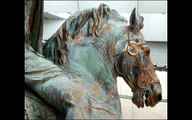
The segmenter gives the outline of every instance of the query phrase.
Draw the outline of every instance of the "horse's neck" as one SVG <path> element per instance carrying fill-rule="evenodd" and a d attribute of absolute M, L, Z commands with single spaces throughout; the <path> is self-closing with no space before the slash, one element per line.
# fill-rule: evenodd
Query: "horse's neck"
<path fill-rule="evenodd" d="M 115 84 L 117 84 L 116 83 L 115 79 L 112 74 L 112 69 L 113 65 L 112 60 L 108 57 L 110 57 L 107 48 L 109 46 L 108 43 L 110 42 L 99 41 L 101 42 L 95 43 L 87 41 L 86 43 L 80 43 L 77 45 L 68 44 L 69 51 L 68 58 L 69 62 L 68 66 L 71 68 L 72 72 L 74 68 L 76 69 L 78 68 L 80 73 L 84 74 L 85 75 L 92 76 L 92 78 L 96 81 L 102 81 L 106 83 Z"/>
<path fill-rule="evenodd" d="M 114 23 L 112 19 L 110 24 L 106 22 L 103 26 L 103 27 L 99 33 L 99 37 L 98 38 L 92 37 L 85 37 L 85 35 L 76 35 L 75 40 L 71 39 L 67 44 L 69 51 L 68 57 L 69 63 L 72 61 L 80 66 L 82 67 L 80 68 L 87 70 L 93 77 L 97 78 L 98 75 L 100 71 L 103 71 L 103 75 L 106 71 L 106 76 L 111 77 L 111 79 L 116 79 L 112 73 L 114 62 L 113 56 L 115 52 L 116 42 L 117 42 L 113 36 L 114 32 L 118 32 L 121 30 L 117 29 L 117 30 L 115 29 L 119 26 L 123 26 L 125 23 L 121 21 L 117 22 L 116 20 Z M 115 23 L 122 24 L 117 26 Z M 77 41 L 73 43 L 71 41 Z M 69 65 L 73 66 L 72 64 Z"/>

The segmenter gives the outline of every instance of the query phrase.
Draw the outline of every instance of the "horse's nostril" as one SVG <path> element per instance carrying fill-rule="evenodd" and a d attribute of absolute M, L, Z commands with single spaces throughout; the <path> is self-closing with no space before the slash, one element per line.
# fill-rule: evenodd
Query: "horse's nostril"
<path fill-rule="evenodd" d="M 160 93 L 157 98 L 158 101 L 161 101 L 162 97 L 161 93 Z"/>

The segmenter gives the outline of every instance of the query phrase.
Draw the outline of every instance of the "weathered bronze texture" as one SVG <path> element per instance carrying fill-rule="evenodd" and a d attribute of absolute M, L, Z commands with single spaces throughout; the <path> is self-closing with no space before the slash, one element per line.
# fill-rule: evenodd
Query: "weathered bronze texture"
<path fill-rule="evenodd" d="M 132 102 L 139 108 L 144 106 L 144 101 L 147 106 L 154 106 L 162 99 L 160 82 L 155 72 L 150 56 L 150 49 L 145 40 L 140 30 L 143 28 L 143 17 L 136 15 L 135 8 L 132 12 L 130 18 L 130 25 L 128 25 L 128 21 L 115 10 L 111 10 L 107 5 L 102 4 L 96 9 L 94 8 L 81 11 L 76 13 L 68 18 L 61 26 L 51 38 L 49 38 L 43 48 L 43 56 L 35 52 L 36 51 L 35 47 L 27 42 L 25 44 L 25 83 L 30 89 L 32 91 L 40 97 L 36 98 L 26 94 L 26 101 L 25 106 L 26 114 L 25 118 L 38 118 L 37 116 L 45 117 L 42 113 L 43 108 L 45 109 L 44 113 L 49 114 L 51 119 L 61 118 L 60 114 L 63 114 L 63 118 L 70 119 L 86 119 L 95 118 L 99 119 L 108 118 L 122 118 L 120 99 L 117 89 L 117 76 L 121 76 L 130 87 L 133 93 Z M 32 107 L 26 107 L 29 106 L 38 106 L 38 108 L 41 112 L 36 113 Z M 55 114 L 54 109 L 58 110 L 60 113 Z M 42 102 L 32 102 L 38 99 Z M 26 24 L 26 29 L 28 28 Z"/>

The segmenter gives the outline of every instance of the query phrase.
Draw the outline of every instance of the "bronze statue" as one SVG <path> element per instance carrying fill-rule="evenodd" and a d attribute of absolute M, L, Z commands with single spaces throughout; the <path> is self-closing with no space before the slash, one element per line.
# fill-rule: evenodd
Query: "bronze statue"
<path fill-rule="evenodd" d="M 55 33 L 46 43 L 43 48 L 43 56 L 30 50 L 30 45 L 26 42 L 25 57 L 25 85 L 34 93 L 26 93 L 26 108 L 26 118 L 43 118 L 57 119 L 61 118 L 70 119 L 89 119 L 118 118 L 122 118 L 120 99 L 117 89 L 117 76 L 121 76 L 132 90 L 133 94 L 132 101 L 139 108 L 144 107 L 144 103 L 148 106 L 154 107 L 162 98 L 161 92 L 162 92 L 160 83 L 150 58 L 150 49 L 145 41 L 143 36 L 140 30 L 143 28 L 143 22 L 144 18 L 136 14 L 135 9 L 132 11 L 128 26 L 128 21 L 124 17 L 120 16 L 116 10 L 111 10 L 106 4 L 102 4 L 96 9 L 94 8 L 81 11 L 76 13 L 68 18 Z M 34 105 L 40 111 L 38 116 L 34 111 Z M 146 99 L 144 101 L 144 95 Z M 45 114 L 43 115 L 43 109 Z"/>

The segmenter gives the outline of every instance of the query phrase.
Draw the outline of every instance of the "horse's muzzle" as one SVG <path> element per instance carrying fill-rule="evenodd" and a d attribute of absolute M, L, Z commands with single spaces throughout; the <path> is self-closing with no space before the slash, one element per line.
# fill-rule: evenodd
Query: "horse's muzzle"
<path fill-rule="evenodd" d="M 162 94 L 160 92 L 157 98 L 158 101 L 161 101 L 162 99 Z"/>

